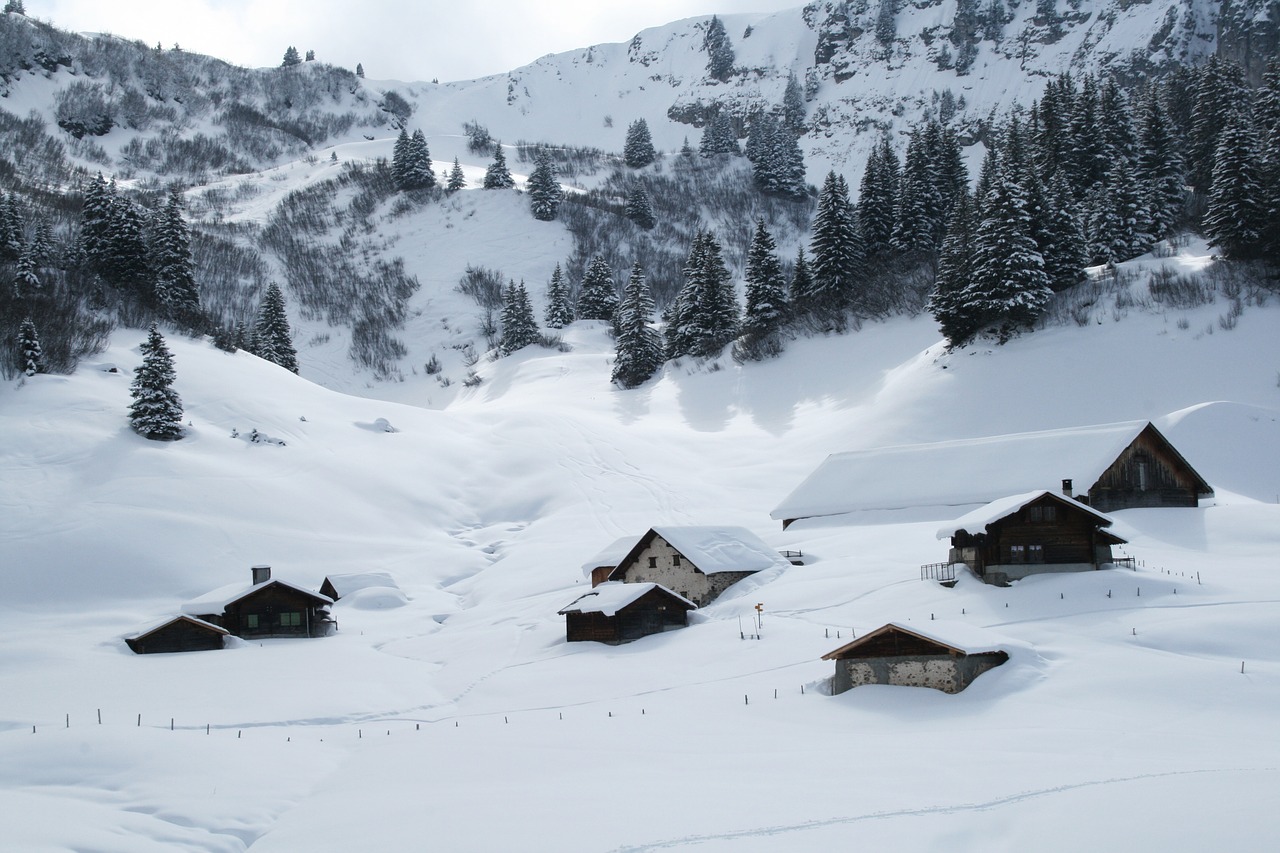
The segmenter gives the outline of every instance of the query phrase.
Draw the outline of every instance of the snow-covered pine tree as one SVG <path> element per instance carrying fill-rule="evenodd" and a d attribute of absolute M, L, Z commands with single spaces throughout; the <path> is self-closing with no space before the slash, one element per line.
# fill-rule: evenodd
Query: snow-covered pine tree
<path fill-rule="evenodd" d="M 1082 82 L 1080 92 L 1074 97 L 1070 122 L 1070 150 L 1067 165 L 1072 186 L 1078 201 L 1088 195 L 1094 186 L 1102 183 L 1108 165 L 1104 130 L 1100 125 L 1100 105 L 1097 80 L 1091 75 L 1086 75 Z"/>
<path fill-rule="evenodd" d="M 357 63 L 356 70 L 355 72 L 357 77 L 362 79 L 365 78 L 365 71 L 362 63 Z"/>
<path fill-rule="evenodd" d="M 707 68 L 708 75 L 713 79 L 725 82 L 733 71 L 735 56 L 723 23 L 717 17 L 713 15 L 707 26 L 703 46 L 708 55 Z"/>
<path fill-rule="evenodd" d="M 1012 174 L 1001 172 L 983 208 L 983 217 L 974 234 L 971 279 L 960 298 L 967 309 L 973 312 L 976 328 L 989 330 L 1000 343 L 1005 343 L 1024 329 L 1030 328 L 1043 311 L 1051 295 L 1048 278 L 1044 271 L 1043 261 L 1031 232 L 1031 217 L 1022 188 Z"/>
<path fill-rule="evenodd" d="M 437 179 L 434 171 L 427 141 L 423 132 L 419 129 L 415 129 L 409 140 L 407 153 L 408 157 L 406 172 L 406 189 L 414 190 L 429 189 L 437 186 Z"/>
<path fill-rule="evenodd" d="M 1210 246 L 1218 248 L 1223 256 L 1230 259 L 1246 259 L 1258 257 L 1261 252 L 1265 209 L 1265 194 L 1258 137 L 1248 117 L 1238 113 L 1220 135 L 1216 154 L 1204 223 Z"/>
<path fill-rule="evenodd" d="M 786 285 L 774 240 L 767 230 L 763 219 L 758 217 L 752 243 L 748 253 L 746 272 L 746 306 L 740 337 L 734 355 L 745 360 L 757 360 L 778 355 L 782 350 L 782 331 L 789 320 L 789 308 L 786 295 Z"/>
<path fill-rule="evenodd" d="M 794 136 L 799 137 L 806 131 L 806 108 L 802 89 L 794 73 L 790 73 L 783 95 L 781 125 Z"/>
<path fill-rule="evenodd" d="M 597 255 L 589 265 L 585 272 L 580 286 L 576 313 L 579 320 L 606 320 L 612 322 L 619 303 L 618 295 L 611 268 L 602 256 Z"/>
<path fill-rule="evenodd" d="M 1233 122 L 1234 117 L 1246 108 L 1248 99 L 1241 68 L 1237 65 L 1214 54 L 1198 71 L 1188 144 L 1188 182 L 1196 193 L 1206 195 L 1211 191 L 1212 178 L 1216 165 L 1219 137 Z"/>
<path fill-rule="evenodd" d="M 698 232 L 693 239 L 683 272 L 685 281 L 666 311 L 666 317 L 664 350 L 666 358 L 673 359 L 692 353 L 695 332 L 693 325 L 697 302 L 701 299 L 700 293 L 703 288 L 702 278 L 704 273 L 705 236 L 703 232 Z"/>
<path fill-rule="evenodd" d="M 293 46 L 289 46 L 284 54 L 281 67 L 289 67 L 299 65 L 302 61 L 298 50 Z"/>
<path fill-rule="evenodd" d="M 1264 83 L 1259 95 L 1259 101 L 1256 110 L 1261 145 L 1260 156 L 1260 175 L 1263 187 L 1261 202 L 1264 210 L 1264 221 L 1261 237 L 1261 248 L 1264 257 L 1280 258 L 1280 60 L 1272 62 L 1264 76 Z"/>
<path fill-rule="evenodd" d="M 639 227 L 646 230 L 652 229 L 656 224 L 650 196 L 641 182 L 637 181 L 632 183 L 629 187 L 625 209 L 625 216 Z"/>
<path fill-rule="evenodd" d="M 896 253 L 923 258 L 935 251 L 935 232 L 941 230 L 939 222 L 944 203 L 937 190 L 938 182 L 926 143 L 924 126 L 917 126 L 911 136 L 902 172 L 894 230 L 891 243 Z"/>
<path fill-rule="evenodd" d="M 841 327 L 844 313 L 851 308 L 861 308 L 861 294 L 856 292 L 862 278 L 863 253 L 856 223 L 856 215 L 849 200 L 847 188 L 843 178 L 832 171 L 826 176 L 813 222 L 810 248 L 814 286 L 813 314 L 830 326 Z"/>
<path fill-rule="evenodd" d="M 403 191 L 409 189 L 410 179 L 410 153 L 411 138 L 406 128 L 402 127 L 394 144 L 391 167 L 393 180 L 398 190 Z"/>
<path fill-rule="evenodd" d="M 559 330 L 573 322 L 573 311 L 568 284 L 565 280 L 560 264 L 557 262 L 546 292 L 546 308 L 544 314 L 544 320 L 546 327 Z"/>
<path fill-rule="evenodd" d="M 527 188 L 530 198 L 530 207 L 535 219 L 542 221 L 553 221 L 556 217 L 558 209 L 563 199 L 563 191 L 556 177 L 556 169 L 547 150 L 539 149 L 535 158 L 535 167 L 528 179 Z"/>
<path fill-rule="evenodd" d="M 899 178 L 897 158 L 886 133 L 870 153 L 866 162 L 857 205 L 858 221 L 868 259 L 885 257 L 890 250 L 896 214 Z"/>
<path fill-rule="evenodd" d="M 149 302 L 154 296 L 146 238 L 148 227 L 148 218 L 145 210 L 129 199 L 111 192 L 110 232 L 104 277 L 115 286 L 132 292 Z"/>
<path fill-rule="evenodd" d="M 292 343 L 292 334 L 289 326 L 283 293 L 274 282 L 269 284 L 260 306 L 254 331 L 254 340 L 249 349 L 256 355 L 295 373 L 299 371 L 296 349 Z"/>
<path fill-rule="evenodd" d="M 16 196 L 12 194 L 6 195 L 0 191 L 0 261 L 15 261 L 21 256 L 24 246 L 22 217 L 19 208 Z"/>
<path fill-rule="evenodd" d="M 650 325 L 654 304 L 642 267 L 637 261 L 633 267 L 618 310 L 617 327 L 616 356 L 611 378 L 613 382 L 625 389 L 634 388 L 648 380 L 663 364 L 663 350 L 661 337 Z"/>
<path fill-rule="evenodd" d="M 814 288 L 814 280 L 802 246 L 798 251 L 796 260 L 794 264 L 788 291 L 791 316 L 793 320 L 802 317 L 806 317 L 812 314 L 817 298 Z"/>
<path fill-rule="evenodd" d="M 732 121 L 726 110 L 717 110 L 708 120 L 704 128 L 699 147 L 699 152 L 702 156 L 709 157 L 722 154 L 737 156 L 741 153 Z"/>
<path fill-rule="evenodd" d="M 466 181 L 457 158 L 455 157 L 450 171 L 446 188 L 448 192 L 452 193 L 466 187 Z"/>
<path fill-rule="evenodd" d="M 969 341 L 978 329 L 978 321 L 965 299 L 965 292 L 972 275 L 974 225 L 972 207 L 967 192 L 958 198 L 949 218 L 947 233 L 940 252 L 934 291 L 925 308 L 935 317 L 950 349 L 961 346 Z"/>
<path fill-rule="evenodd" d="M 499 345 L 499 353 L 504 356 L 509 355 L 539 340 L 539 333 L 529 297 L 523 281 L 518 286 L 513 279 L 506 289 L 504 295 L 504 305 L 501 317 L 502 330 Z"/>
<path fill-rule="evenodd" d="M 739 311 L 732 282 L 723 260 L 720 244 L 709 231 L 695 237 L 685 271 L 686 282 L 677 298 L 677 306 L 668 328 L 668 352 L 677 355 L 689 354 L 698 357 L 713 357 L 738 335 Z"/>
<path fill-rule="evenodd" d="M 111 229 L 111 188 L 99 171 L 84 187 L 79 234 L 79 253 L 90 270 L 103 276 L 110 247 Z"/>
<path fill-rule="evenodd" d="M 156 325 L 152 324 L 149 329 L 148 338 L 140 347 L 143 358 L 142 362 L 135 370 L 135 377 L 131 386 L 130 424 L 134 431 L 145 438 L 155 440 L 176 440 L 182 437 L 182 408 L 181 399 L 173 387 L 176 376 L 171 355 Z"/>
<path fill-rule="evenodd" d="M 27 317 L 21 323 L 18 337 L 19 369 L 25 376 L 30 377 L 45 371 L 43 353 L 35 326 L 31 318 Z"/>
<path fill-rule="evenodd" d="M 514 187 L 515 183 L 507 166 L 500 142 L 495 142 L 493 150 L 493 160 L 487 168 L 483 184 L 483 189 L 510 189 Z"/>
<path fill-rule="evenodd" d="M 151 250 L 152 254 L 151 265 L 154 272 L 154 293 L 157 302 L 170 317 L 190 319 L 199 311 L 200 303 L 195 277 L 188 227 L 182 215 L 182 197 L 175 187 L 170 193 L 166 206 L 153 219 Z"/>
<path fill-rule="evenodd" d="M 1168 237 L 1182 217 L 1185 199 L 1182 161 L 1175 135 L 1168 121 L 1156 87 L 1151 85 L 1146 91 L 1140 114 L 1138 155 L 1135 165 L 1138 184 L 1145 189 L 1152 238 L 1158 240 Z"/>
<path fill-rule="evenodd" d="M 23 0 L 7 0 L 3 12 L 6 14 L 16 14 L 26 16 Z"/>
<path fill-rule="evenodd" d="M 634 121 L 629 125 L 626 135 L 623 152 L 624 161 L 629 168 L 642 168 L 654 162 L 657 155 L 652 140 L 650 132 L 645 119 L 641 118 Z"/>
<path fill-rule="evenodd" d="M 1040 228 L 1035 237 L 1043 259 L 1051 290 L 1059 292 L 1084 280 L 1084 268 L 1088 262 L 1087 245 L 1081 224 L 1075 213 L 1076 208 L 1066 176 L 1060 171 L 1054 174 L 1050 185 L 1044 195 L 1045 209 L 1040 219 Z"/>
<path fill-rule="evenodd" d="M 14 298 L 19 301 L 29 299 L 36 295 L 41 289 L 41 282 L 37 273 L 33 256 L 29 249 L 24 249 L 18 259 L 13 284 L 13 290 Z"/>

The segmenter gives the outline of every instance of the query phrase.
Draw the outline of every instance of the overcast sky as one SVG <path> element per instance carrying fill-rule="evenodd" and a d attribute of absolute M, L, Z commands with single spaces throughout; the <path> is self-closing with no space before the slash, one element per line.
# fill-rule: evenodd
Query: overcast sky
<path fill-rule="evenodd" d="M 174 44 L 248 67 L 278 65 L 287 46 L 316 51 L 317 59 L 350 68 L 362 62 L 368 77 L 419 81 L 437 78 L 442 82 L 505 72 L 547 54 L 603 43 L 627 41 L 640 30 L 688 17 L 739 12 L 766 12 L 802 6 L 805 0 L 645 0 L 636 3 L 607 0 L 450 0 L 178 0 L 24 0 L 27 13 L 67 30 L 111 33 L 170 48 Z"/>

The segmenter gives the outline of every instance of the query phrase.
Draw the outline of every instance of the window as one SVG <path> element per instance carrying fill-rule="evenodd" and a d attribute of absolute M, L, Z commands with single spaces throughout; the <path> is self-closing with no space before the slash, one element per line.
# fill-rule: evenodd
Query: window
<path fill-rule="evenodd" d="M 675 554 L 672 559 L 673 559 L 672 566 L 681 566 L 681 557 L 679 554 Z"/>
<path fill-rule="evenodd" d="M 280 625 L 283 627 L 300 627 L 302 623 L 301 616 L 303 615 L 299 612 L 280 612 Z"/>
<path fill-rule="evenodd" d="M 1026 546 L 1020 545 L 1012 545 L 1010 548 L 1010 563 L 1022 563 L 1026 562 Z"/>
<path fill-rule="evenodd" d="M 1045 522 L 1052 522 L 1056 521 L 1056 511 L 1057 507 L 1053 506 L 1045 506 L 1043 509 L 1043 517 Z"/>
<path fill-rule="evenodd" d="M 650 556 L 648 559 L 648 568 L 657 568 L 657 556 Z"/>
<path fill-rule="evenodd" d="M 1027 556 L 1028 562 L 1035 563 L 1044 563 L 1044 550 L 1042 545 L 1038 544 L 1027 545 Z"/>
<path fill-rule="evenodd" d="M 1031 523 L 1039 523 L 1046 522 L 1051 523 L 1056 521 L 1056 506 L 1034 506 L 1027 509 L 1027 521 Z"/>
<path fill-rule="evenodd" d="M 251 630 L 259 628 L 259 618 L 258 614 L 247 614 L 245 617 L 245 628 Z"/>

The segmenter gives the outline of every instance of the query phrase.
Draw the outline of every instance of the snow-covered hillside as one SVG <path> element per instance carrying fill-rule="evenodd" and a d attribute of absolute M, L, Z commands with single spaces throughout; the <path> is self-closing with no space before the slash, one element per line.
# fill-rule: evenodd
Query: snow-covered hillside
<path fill-rule="evenodd" d="M 129 432 L 124 412 L 141 334 L 117 333 L 112 349 L 71 376 L 40 376 L 0 389 L 0 539 L 4 555 L 0 684 L 0 808 L 8 817 L 2 846 L 13 849 L 174 850 L 422 849 L 424 842 L 454 850 L 812 849 L 885 841 L 906 849 L 1262 849 L 1280 827 L 1269 801 L 1277 781 L 1273 711 L 1280 694 L 1280 641 L 1273 553 L 1280 547 L 1280 412 L 1275 304 L 1248 310 L 1226 329 L 1222 304 L 1047 329 L 998 348 L 944 353 L 929 319 L 896 319 L 848 336 L 799 341 L 779 361 L 707 372 L 678 364 L 634 392 L 609 388 L 610 341 L 598 323 L 568 329 L 569 353 L 534 348 L 478 368 L 486 380 L 439 410 L 337 394 L 254 358 L 171 336 L 189 436 L 178 443 L 150 443 Z M 829 451 L 1165 415 L 1161 426 L 1218 492 L 1202 509 L 1120 511 L 1114 517 L 1139 570 L 1035 577 L 1004 590 L 965 580 L 953 590 L 917 580 L 917 565 L 946 557 L 932 518 L 778 528 L 767 513 Z M 587 588 L 579 565 L 611 540 L 660 523 L 745 525 L 777 547 L 803 550 L 807 564 L 751 578 L 699 613 L 690 627 L 619 647 L 565 643 L 562 608 Z M 328 572 L 389 571 L 410 601 L 375 596 L 335 605 L 339 634 L 323 640 L 240 642 L 222 652 L 134 656 L 120 638 L 210 589 L 243 580 L 252 564 L 271 563 L 277 577 L 315 588 Z M 943 623 L 985 626 L 1010 639 L 1013 659 L 956 696 L 907 688 L 865 687 L 831 698 L 821 654 L 888 621 Z M 739 639 L 758 602 L 764 605 L 762 640 Z M 625 780 L 614 797 L 597 796 L 602 777 Z M 947 471 L 902 471 L 900 476 L 945 479 Z"/>

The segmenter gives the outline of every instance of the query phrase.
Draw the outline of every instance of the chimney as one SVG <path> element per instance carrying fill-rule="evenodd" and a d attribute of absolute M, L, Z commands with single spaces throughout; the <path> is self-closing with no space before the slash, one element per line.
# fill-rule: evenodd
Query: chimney
<path fill-rule="evenodd" d="M 1070 498 L 1073 497 L 1073 479 L 1067 478 L 1062 480 L 1062 494 Z"/>
<path fill-rule="evenodd" d="M 271 574 L 271 569 L 269 565 L 256 565 L 251 567 L 253 585 L 257 585 L 269 581 Z"/>

